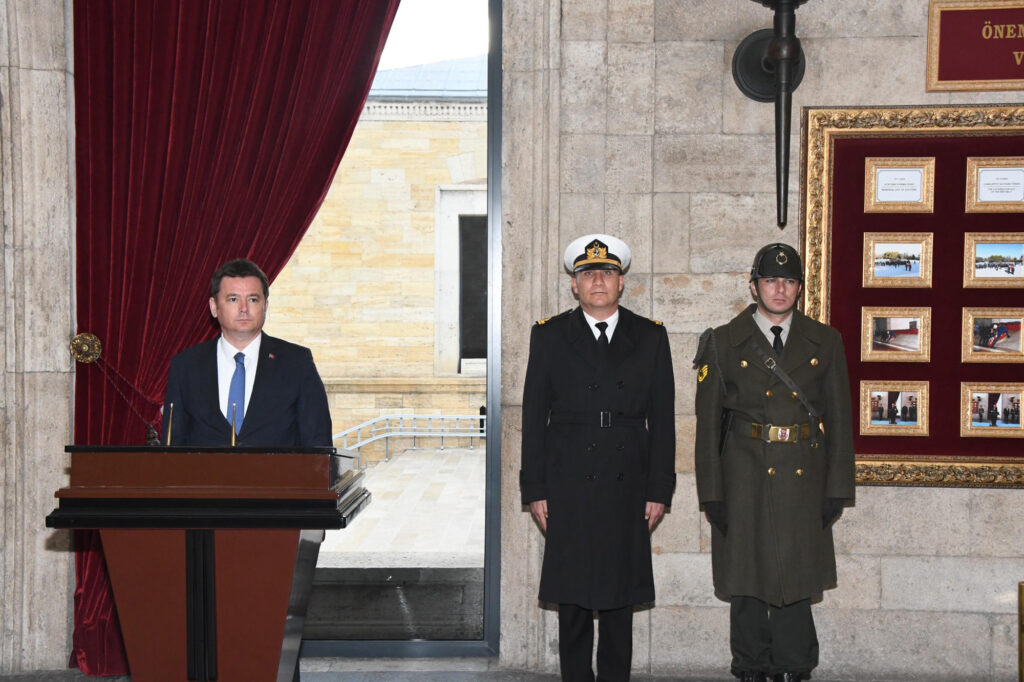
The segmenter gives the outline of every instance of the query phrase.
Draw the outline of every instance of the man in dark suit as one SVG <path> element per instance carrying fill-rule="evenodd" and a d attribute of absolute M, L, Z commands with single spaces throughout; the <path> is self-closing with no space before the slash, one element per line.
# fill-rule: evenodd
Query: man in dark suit
<path fill-rule="evenodd" d="M 564 262 L 580 307 L 533 325 L 524 391 L 521 468 L 521 502 L 529 508 L 546 537 L 539 600 L 558 604 L 560 665 L 563 680 L 593 682 L 593 611 L 599 614 L 598 680 L 628 681 L 631 667 L 633 605 L 654 601 L 650 535 L 671 500 L 675 484 L 674 381 L 668 338 L 663 326 L 618 305 L 630 259 L 630 249 L 617 238 L 598 234 L 580 238 L 567 247 Z"/>
<path fill-rule="evenodd" d="M 163 412 L 163 432 L 165 442 L 172 445 L 227 446 L 232 444 L 232 429 L 234 425 L 236 446 L 283 447 L 331 446 L 332 432 L 326 392 L 309 349 L 262 333 L 268 304 L 269 285 L 267 277 L 257 265 L 246 259 L 237 259 L 224 264 L 211 277 L 210 313 L 220 324 L 222 334 L 217 338 L 188 348 L 176 355 L 171 362 Z"/>
<path fill-rule="evenodd" d="M 821 599 L 823 590 L 836 586 L 836 567 L 831 526 L 856 495 L 850 390 L 843 344 L 838 331 L 803 315 L 796 307 L 804 282 L 799 254 L 787 244 L 771 244 L 758 251 L 751 270 L 749 289 L 755 302 L 727 324 L 703 333 L 694 362 L 697 370 L 695 469 L 699 501 L 712 526 L 712 564 L 715 595 L 731 604 L 732 672 L 744 682 L 794 682 L 807 678 L 818 662 L 818 645 L 810 604 Z"/>

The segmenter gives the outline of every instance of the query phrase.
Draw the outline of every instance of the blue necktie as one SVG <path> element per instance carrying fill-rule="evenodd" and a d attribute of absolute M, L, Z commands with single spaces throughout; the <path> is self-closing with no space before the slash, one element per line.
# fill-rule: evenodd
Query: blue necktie
<path fill-rule="evenodd" d="M 236 363 L 236 367 L 230 383 L 228 398 L 228 420 L 230 424 L 233 416 L 234 420 L 235 433 L 239 434 L 244 416 L 245 392 L 245 369 L 244 362 L 245 356 L 243 352 L 238 352 L 234 357 Z"/>

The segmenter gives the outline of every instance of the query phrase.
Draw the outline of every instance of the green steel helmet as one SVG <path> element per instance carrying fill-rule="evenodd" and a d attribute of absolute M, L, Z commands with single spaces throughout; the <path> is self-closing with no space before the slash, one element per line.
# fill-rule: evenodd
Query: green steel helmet
<path fill-rule="evenodd" d="M 802 263 L 800 256 L 792 246 L 782 243 L 773 243 L 763 247 L 757 252 L 751 268 L 750 281 L 768 277 L 779 277 L 796 279 L 802 283 L 804 279 Z"/>

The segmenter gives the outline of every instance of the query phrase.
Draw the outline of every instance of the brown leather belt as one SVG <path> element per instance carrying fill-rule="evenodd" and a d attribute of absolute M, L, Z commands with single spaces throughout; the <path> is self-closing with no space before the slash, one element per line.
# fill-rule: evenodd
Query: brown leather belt
<path fill-rule="evenodd" d="M 740 435 L 746 435 L 754 439 L 760 440 L 766 443 L 783 442 L 794 443 L 811 438 L 811 425 L 807 423 L 787 425 L 777 425 L 753 423 L 742 419 L 734 419 L 730 430 Z"/>

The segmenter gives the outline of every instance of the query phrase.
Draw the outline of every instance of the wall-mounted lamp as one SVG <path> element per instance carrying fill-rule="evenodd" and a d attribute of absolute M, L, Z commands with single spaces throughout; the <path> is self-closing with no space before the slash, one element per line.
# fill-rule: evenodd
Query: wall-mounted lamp
<path fill-rule="evenodd" d="M 786 227 L 790 128 L 792 93 L 802 80 L 806 61 L 799 40 L 795 34 L 795 9 L 808 0 L 752 0 L 774 10 L 773 29 L 761 29 L 750 34 L 741 42 L 734 53 L 732 65 L 733 78 L 740 90 L 751 99 L 762 102 L 775 101 L 776 180 L 777 192 L 777 221 L 780 228 Z"/>

